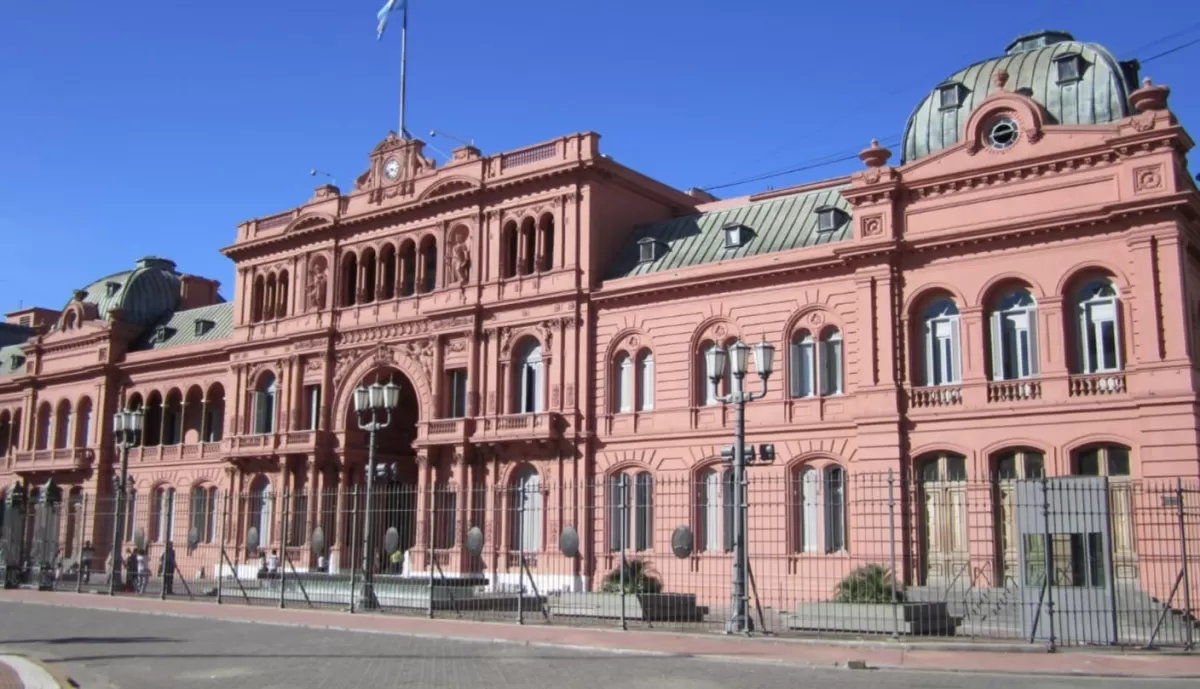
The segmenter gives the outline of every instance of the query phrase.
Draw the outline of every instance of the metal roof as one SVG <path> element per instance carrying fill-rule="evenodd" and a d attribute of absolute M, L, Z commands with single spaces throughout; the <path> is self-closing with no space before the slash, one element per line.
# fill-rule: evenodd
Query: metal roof
<path fill-rule="evenodd" d="M 161 322 L 147 329 L 138 339 L 132 349 L 136 351 L 158 350 L 229 339 L 233 333 L 233 304 L 229 302 L 222 303 L 175 312 Z M 203 332 L 198 332 L 197 321 L 206 321 L 211 324 L 204 326 Z"/>
<path fill-rule="evenodd" d="M 978 62 L 954 73 L 925 97 L 909 118 L 903 141 L 902 162 L 909 162 L 959 143 L 967 121 L 974 110 L 992 91 L 992 76 L 999 71 L 1006 71 L 1010 78 L 1005 87 L 1007 91 L 1022 91 L 1045 108 L 1055 124 L 1093 124 L 1114 122 L 1130 114 L 1129 94 L 1137 88 L 1137 61 L 1118 62 L 1108 50 L 1098 44 L 1078 42 L 1067 32 L 1043 31 L 1020 37 L 1011 43 L 1006 55 Z M 1055 58 L 1078 54 L 1084 62 L 1080 80 L 1059 83 Z M 942 109 L 940 97 L 941 87 L 953 83 L 965 86 L 960 106 Z"/>
<path fill-rule="evenodd" d="M 843 185 L 756 201 L 724 209 L 668 220 L 638 227 L 625 242 L 606 274 L 609 279 L 651 274 L 801 248 L 844 241 L 851 238 L 850 208 L 840 193 Z M 832 231 L 818 231 L 818 210 L 828 206 L 844 212 L 845 222 Z M 723 228 L 737 223 L 750 229 L 750 239 L 737 248 L 726 249 Z M 658 259 L 646 262 L 640 261 L 640 241 L 649 239 L 659 242 Z"/>

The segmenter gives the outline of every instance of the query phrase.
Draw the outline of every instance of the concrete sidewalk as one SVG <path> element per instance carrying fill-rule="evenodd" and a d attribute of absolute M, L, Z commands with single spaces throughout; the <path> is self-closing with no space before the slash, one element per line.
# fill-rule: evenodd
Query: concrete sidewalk
<path fill-rule="evenodd" d="M 763 638 L 737 638 L 721 635 L 615 630 L 417 618 L 376 614 L 349 614 L 337 611 L 286 609 L 182 601 L 21 590 L 0 592 L 0 600 L 58 606 L 211 619 L 216 620 L 405 635 L 600 650 L 645 654 L 790 664 L 817 667 L 854 667 L 1003 674 L 1042 674 L 1174 678 L 1200 678 L 1200 654 L 1125 652 L 1102 652 L 1072 650 L 1049 653 L 1039 646 L 960 643 L 841 642 Z"/>

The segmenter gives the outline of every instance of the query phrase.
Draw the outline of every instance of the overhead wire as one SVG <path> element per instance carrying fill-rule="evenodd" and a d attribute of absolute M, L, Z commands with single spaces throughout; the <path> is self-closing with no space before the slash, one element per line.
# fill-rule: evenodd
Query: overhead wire
<path fill-rule="evenodd" d="M 772 179 L 858 159 L 858 152 L 848 153 L 844 151 L 807 159 L 786 168 L 769 171 L 730 182 L 702 187 L 704 191 L 714 191 Z M 1200 38 L 1196 38 L 1182 44 L 1150 56 L 1138 62 L 1143 65 L 1199 44 Z M 1200 28 L 1200 22 L 1161 37 L 1131 52 L 1139 52 L 1162 42 L 1188 34 Z M 899 144 L 903 133 L 887 136 L 879 142 L 881 146 L 888 147 Z"/>

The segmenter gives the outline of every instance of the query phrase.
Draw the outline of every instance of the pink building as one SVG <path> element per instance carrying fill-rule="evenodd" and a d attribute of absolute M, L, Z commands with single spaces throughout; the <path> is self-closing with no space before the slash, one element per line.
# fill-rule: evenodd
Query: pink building
<path fill-rule="evenodd" d="M 737 340 L 771 342 L 779 353 L 766 398 L 747 406 L 747 442 L 775 447 L 775 463 L 751 468 L 751 554 L 769 561 L 755 582 L 759 597 L 777 608 L 824 595 L 852 567 L 893 558 L 900 578 L 913 585 L 999 587 L 1019 569 L 1011 485 L 1019 478 L 1102 475 L 1110 480 L 1112 573 L 1165 600 L 1176 570 L 1147 576 L 1149 560 L 1179 562 L 1179 540 L 1136 518 L 1143 482 L 1200 478 L 1197 364 L 1200 360 L 1200 198 L 1184 159 L 1193 142 L 1168 109 L 1168 88 L 1139 81 L 1137 65 L 1060 32 L 1020 37 L 1002 54 L 957 71 L 920 98 L 897 154 L 873 144 L 861 153 L 864 168 L 848 177 L 726 200 L 663 185 L 600 154 L 599 135 L 584 132 L 488 157 L 466 145 L 441 167 L 424 156 L 422 142 L 389 136 L 377 145 L 351 191 L 324 184 L 299 207 L 242 223 L 225 253 L 238 267 L 229 302 L 213 282 L 153 257 L 77 290 L 61 310 L 33 309 L 10 314 L 0 337 L 0 485 L 54 479 L 71 495 L 110 496 L 117 464 L 110 418 L 121 407 L 146 411 L 145 437 L 129 456 L 138 509 L 151 542 L 186 539 L 186 522 L 200 529 L 200 542 L 241 546 L 247 524 L 258 525 L 264 544 L 293 548 L 298 565 L 314 564 L 304 547 L 315 526 L 325 527 L 334 566 L 348 566 L 346 513 L 350 488 L 365 483 L 366 437 L 355 421 L 351 392 L 359 384 L 392 380 L 403 388 L 397 420 L 379 436 L 379 454 L 400 484 L 418 487 L 403 540 L 450 571 L 516 577 L 522 552 L 540 583 L 551 590 L 588 588 L 614 566 L 613 551 L 625 547 L 656 565 L 668 590 L 693 590 L 714 602 L 725 596 L 729 569 L 720 448 L 732 442 L 733 409 L 712 399 L 704 368 L 705 349 Z M 112 509 L 88 513 L 69 499 L 62 540 L 66 557 L 94 539 L 100 560 L 111 542 Z M 610 490 L 622 473 L 630 478 L 628 524 L 612 517 Z M 674 528 L 689 526 L 695 552 L 678 559 L 669 552 Z M 581 558 L 560 555 L 559 534 L 570 525 L 580 533 Z M 462 546 L 472 525 L 485 534 L 482 563 L 469 557 Z M 225 493 L 241 496 L 226 530 L 215 519 Z M 282 544 L 281 495 L 315 494 L 289 503 L 291 536 Z"/>

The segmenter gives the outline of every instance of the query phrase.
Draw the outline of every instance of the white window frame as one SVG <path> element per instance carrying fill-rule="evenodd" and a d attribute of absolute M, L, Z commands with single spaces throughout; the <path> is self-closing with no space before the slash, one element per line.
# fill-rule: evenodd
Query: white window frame
<path fill-rule="evenodd" d="M 654 409 L 655 378 L 654 357 L 651 351 L 646 350 L 639 354 L 637 371 L 638 381 L 638 398 L 640 411 L 649 411 Z"/>
<path fill-rule="evenodd" d="M 816 355 L 815 340 L 811 332 L 807 330 L 800 330 L 795 333 L 789 346 L 789 390 L 792 398 L 807 398 L 815 396 L 816 392 L 815 378 L 816 366 Z"/>
<path fill-rule="evenodd" d="M 541 344 L 533 340 L 529 340 L 522 348 L 517 363 L 518 414 L 539 413 L 544 411 L 544 382 L 543 378 L 544 372 Z"/>
<path fill-rule="evenodd" d="M 846 552 L 846 493 L 847 473 L 841 465 L 832 464 L 823 468 L 821 474 L 823 501 L 822 517 L 824 524 L 824 549 L 826 553 Z"/>
<path fill-rule="evenodd" d="M 800 518 L 799 531 L 799 551 L 803 553 L 813 553 L 818 552 L 819 544 L 819 535 L 820 475 L 817 469 L 807 465 L 801 469 L 798 478 L 798 491 Z"/>
<path fill-rule="evenodd" d="M 260 389 L 254 393 L 254 434 L 263 435 L 275 432 L 277 411 L 276 407 L 277 397 L 277 381 L 272 375 L 269 384 L 264 387 L 260 385 Z"/>
<path fill-rule="evenodd" d="M 620 352 L 617 357 L 614 374 L 616 406 L 619 413 L 627 413 L 634 411 L 634 371 L 631 356 L 626 352 Z"/>
<path fill-rule="evenodd" d="M 842 335 L 837 328 L 829 327 L 821 334 L 819 352 L 820 374 L 820 389 L 823 396 L 841 395 L 844 391 L 844 351 Z"/>
<path fill-rule="evenodd" d="M 952 300 L 943 298 L 935 301 L 926 308 L 923 315 L 925 364 L 924 371 L 924 379 L 926 387 L 956 385 L 961 384 L 961 325 L 958 307 Z"/>
<path fill-rule="evenodd" d="M 712 382 L 713 371 L 709 368 L 710 356 L 707 354 L 718 346 L 715 342 L 709 342 L 702 350 L 701 354 L 700 369 L 702 372 L 702 379 L 700 382 L 703 390 L 702 397 L 704 401 L 704 406 L 713 406 L 721 403 L 718 398 L 721 393 L 718 386 L 714 386 Z"/>
<path fill-rule="evenodd" d="M 536 469 L 526 466 L 516 477 L 513 484 L 512 524 L 510 548 L 514 551 L 520 551 L 527 554 L 537 554 L 542 548 L 542 496 L 540 476 Z M 523 503 L 524 509 L 519 509 Z"/>
<path fill-rule="evenodd" d="M 1008 292 L 1001 298 L 991 316 L 991 363 L 993 380 L 1017 380 L 1037 377 L 1040 370 L 1038 340 L 1038 312 L 1036 302 L 1028 290 L 1020 289 Z"/>
<path fill-rule="evenodd" d="M 1121 347 L 1122 343 L 1119 298 L 1115 285 L 1109 280 L 1095 280 L 1084 285 L 1077 298 L 1079 333 L 1077 342 L 1081 374 L 1092 374 L 1118 372 L 1123 370 Z M 1111 339 L 1112 349 L 1112 361 L 1107 361 L 1105 339 Z"/>

